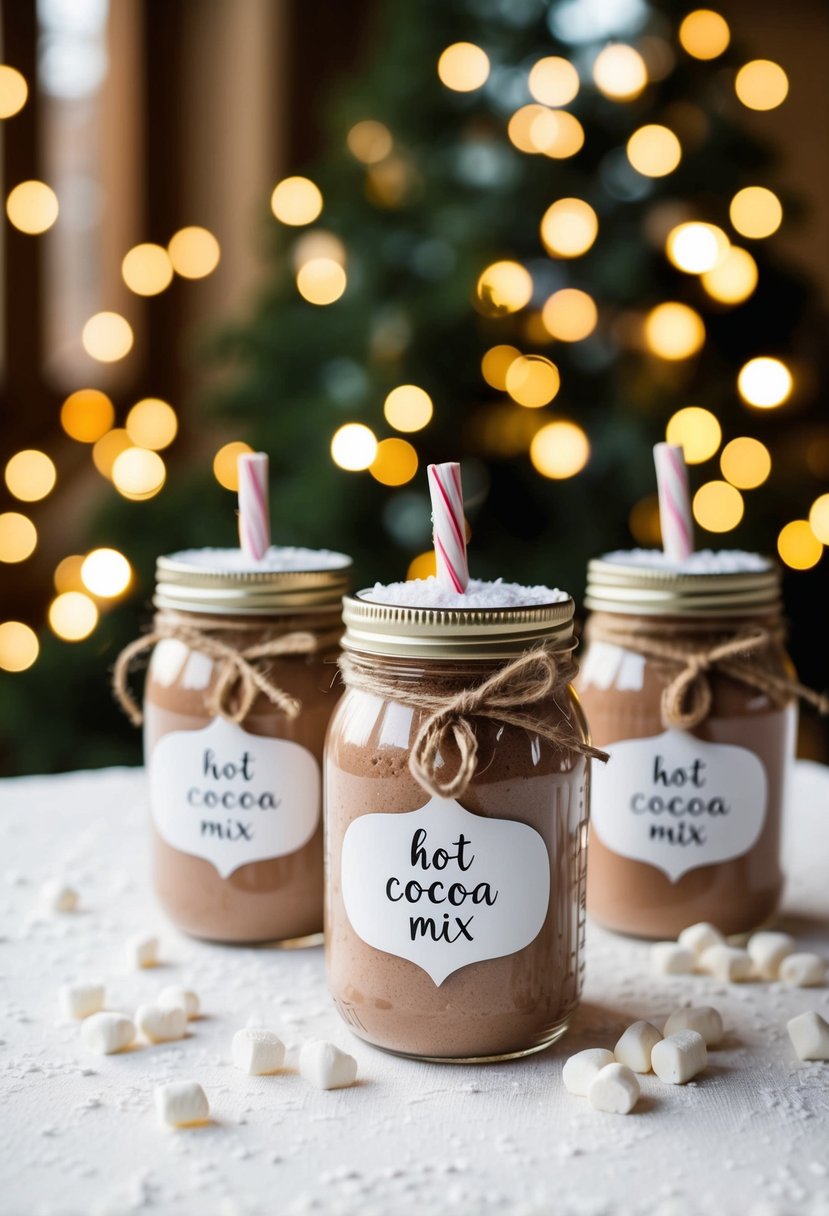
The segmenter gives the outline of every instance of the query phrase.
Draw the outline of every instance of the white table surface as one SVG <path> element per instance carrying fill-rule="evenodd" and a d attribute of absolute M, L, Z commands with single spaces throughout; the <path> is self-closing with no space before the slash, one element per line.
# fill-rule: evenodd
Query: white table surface
<path fill-rule="evenodd" d="M 539 1216 L 726 1214 L 829 1214 L 829 1064 L 798 1062 L 784 1029 L 788 1017 L 811 1008 L 829 1016 L 828 989 L 786 990 L 776 983 L 727 986 L 702 977 L 656 977 L 649 972 L 647 946 L 589 928 L 585 1001 L 567 1038 L 550 1051 L 523 1061 L 478 1067 L 426 1065 L 390 1057 L 352 1038 L 328 1003 L 321 950 L 295 952 L 210 946 L 183 937 L 161 918 L 149 889 L 145 844 L 146 808 L 142 772 L 121 770 L 0 781 L 0 1211 L 5 1216 L 152 1214 L 406 1216 L 410 1213 Z M 688 1000 L 720 1007 L 730 1032 L 696 1083 L 674 1088 L 646 1076 L 640 1108 L 627 1118 L 594 1112 L 560 1085 L 561 1062 L 572 1050 L 613 1044 L 624 1026 L 641 1017 L 657 1021 Z M 188 1040 L 107 1057 L 93 1056 L 81 1044 L 78 1024 L 61 1021 L 56 990 L 66 979 L 103 976 L 110 1007 L 130 1011 L 168 982 L 186 982 L 199 992 L 206 1017 L 192 1024 Z M 801 763 L 788 824 L 787 856 L 790 878 L 782 926 L 796 932 L 804 947 L 829 952 L 829 770 Z M 295 1073 L 252 1079 L 230 1065 L 231 1035 L 255 1013 L 267 1017 L 294 1046 L 309 1037 L 330 1037 L 358 1057 L 361 1081 L 354 1089 L 320 1094 Z M 153 1087 L 176 1077 L 198 1079 L 209 1096 L 214 1122 L 204 1129 L 174 1132 L 159 1128 L 153 1110 Z M 153 971 L 129 971 L 123 945 L 131 933 L 159 930 L 165 963 Z M 68 879 L 82 895 L 74 914 L 45 916 L 38 909 L 39 886 L 52 875 Z"/>

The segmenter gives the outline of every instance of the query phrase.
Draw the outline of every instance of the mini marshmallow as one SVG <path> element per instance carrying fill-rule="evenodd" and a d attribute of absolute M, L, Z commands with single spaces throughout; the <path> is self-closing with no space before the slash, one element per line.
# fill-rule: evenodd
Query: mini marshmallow
<path fill-rule="evenodd" d="M 674 942 L 665 941 L 652 944 L 650 948 L 650 956 L 652 968 L 657 974 L 668 975 L 688 974 L 693 972 L 696 962 L 696 955 L 692 949 Z"/>
<path fill-rule="evenodd" d="M 725 944 L 725 938 L 715 926 L 707 922 L 699 922 L 681 931 L 678 937 L 679 944 L 690 949 L 699 957 L 709 946 Z"/>
<path fill-rule="evenodd" d="M 651 1053 L 654 1046 L 662 1039 L 662 1035 L 657 1028 L 647 1021 L 641 1020 L 629 1026 L 619 1039 L 614 1050 L 615 1060 L 637 1073 L 647 1073 L 651 1071 Z"/>
<path fill-rule="evenodd" d="M 804 987 L 823 986 L 826 982 L 826 973 L 827 967 L 825 959 L 815 953 L 807 952 L 791 953 L 781 961 L 779 972 L 779 979 L 784 983 L 793 987 Z"/>
<path fill-rule="evenodd" d="M 232 1055 L 234 1066 L 251 1075 L 267 1075 L 275 1073 L 282 1067 L 285 1054 L 284 1044 L 276 1033 L 263 1027 L 247 1027 L 236 1032 L 232 1042 Z"/>
<path fill-rule="evenodd" d="M 81 1034 L 86 1046 L 98 1054 L 105 1055 L 113 1054 L 123 1050 L 132 1044 L 136 1036 L 136 1028 L 133 1020 L 123 1013 L 101 1011 L 93 1014 L 82 1021 Z"/>
<path fill-rule="evenodd" d="M 721 1042 L 724 1031 L 722 1017 L 716 1009 L 710 1006 L 702 1006 L 676 1009 L 665 1022 L 664 1035 L 668 1037 L 679 1031 L 692 1030 L 700 1034 L 704 1040 L 707 1047 L 715 1047 Z"/>
<path fill-rule="evenodd" d="M 807 1011 L 788 1021 L 787 1028 L 790 1039 L 799 1058 L 804 1061 L 829 1060 L 829 1024 L 817 1011 Z"/>
<path fill-rule="evenodd" d="M 77 908 L 79 901 L 79 894 L 72 886 L 53 879 L 42 886 L 40 892 L 40 898 L 41 904 L 45 911 L 52 913 L 68 913 L 73 911 Z"/>
<path fill-rule="evenodd" d="M 201 1085 L 193 1081 L 180 1081 L 170 1083 L 157 1087 L 154 1092 L 155 1106 L 159 1121 L 164 1125 L 171 1127 L 188 1127 L 206 1123 L 209 1118 L 209 1102 Z"/>
<path fill-rule="evenodd" d="M 83 1019 L 102 1010 L 105 1002 L 105 988 L 103 984 L 98 982 L 73 982 L 62 985 L 59 991 L 59 1002 L 64 1018 Z"/>
<path fill-rule="evenodd" d="M 163 988 L 156 998 L 156 1005 L 162 1008 L 167 1008 L 178 1006 L 184 1009 L 187 1019 L 192 1020 L 198 1017 L 200 1009 L 200 1003 L 198 995 L 193 991 L 182 986 L 176 985 L 171 985 Z"/>
<path fill-rule="evenodd" d="M 777 979 L 780 965 L 785 958 L 796 951 L 796 942 L 790 935 L 782 932 L 762 931 L 754 934 L 749 938 L 746 948 L 758 976 L 763 979 L 770 980 Z"/>
<path fill-rule="evenodd" d="M 702 1035 L 693 1029 L 679 1031 L 664 1038 L 656 1044 L 652 1052 L 652 1067 L 658 1078 L 664 1082 L 672 1084 L 683 1084 L 688 1082 L 707 1066 L 707 1049 Z"/>
<path fill-rule="evenodd" d="M 720 944 L 708 947 L 700 957 L 699 964 L 702 970 L 718 980 L 730 982 L 741 982 L 751 979 L 753 974 L 752 962 L 746 950 L 731 946 Z"/>
<path fill-rule="evenodd" d="M 615 1062 L 614 1053 L 608 1050 L 599 1048 L 582 1050 L 568 1058 L 563 1067 L 562 1074 L 562 1080 L 568 1092 L 581 1096 L 586 1096 L 593 1080 L 604 1067 Z"/>
<path fill-rule="evenodd" d="M 593 1108 L 607 1113 L 628 1114 L 634 1107 L 640 1096 L 640 1087 L 637 1078 L 632 1070 L 622 1063 L 612 1062 L 603 1067 L 593 1079 L 587 1093 L 588 1102 Z"/>
<path fill-rule="evenodd" d="M 128 940 L 126 949 L 129 963 L 133 968 L 140 969 L 157 966 L 159 942 L 157 937 L 146 935 L 135 935 Z"/>
<path fill-rule="evenodd" d="M 304 1079 L 319 1089 L 326 1090 L 348 1087 L 354 1083 L 357 1073 L 357 1061 L 328 1041 L 314 1041 L 305 1044 L 302 1048 L 299 1059 L 299 1070 Z"/>
<path fill-rule="evenodd" d="M 138 1029 L 150 1043 L 159 1043 L 184 1039 L 186 1032 L 187 1016 L 183 1007 L 176 1005 L 165 1008 L 157 1005 L 145 1004 L 139 1007 L 135 1016 L 135 1022 Z"/>

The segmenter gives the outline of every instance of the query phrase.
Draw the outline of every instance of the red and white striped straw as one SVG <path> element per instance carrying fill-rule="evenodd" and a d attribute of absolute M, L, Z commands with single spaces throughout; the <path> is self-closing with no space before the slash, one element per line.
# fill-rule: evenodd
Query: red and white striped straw
<path fill-rule="evenodd" d="M 433 541 L 436 556 L 437 578 L 444 585 L 461 594 L 465 591 L 469 580 L 466 546 L 465 522 L 461 480 L 459 463 L 453 462 L 427 466 L 432 509 Z"/>
<path fill-rule="evenodd" d="M 239 456 L 237 465 L 238 481 L 239 534 L 241 549 L 248 558 L 259 562 L 263 559 L 270 545 L 270 527 L 268 489 L 268 475 L 269 459 L 266 453 L 247 453 Z"/>
<path fill-rule="evenodd" d="M 655 445 L 654 450 L 663 550 L 669 560 L 679 562 L 689 557 L 693 551 L 693 530 L 687 471 L 683 450 L 681 446 L 663 442 Z"/>

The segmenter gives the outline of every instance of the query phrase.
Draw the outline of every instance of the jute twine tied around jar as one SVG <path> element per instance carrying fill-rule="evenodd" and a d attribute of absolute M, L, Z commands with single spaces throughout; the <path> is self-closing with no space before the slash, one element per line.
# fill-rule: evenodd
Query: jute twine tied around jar
<path fill-rule="evenodd" d="M 716 672 L 768 695 L 774 704 L 781 705 L 791 698 L 800 698 L 811 704 L 822 714 L 829 712 L 829 696 L 815 692 L 792 678 L 775 672 L 763 659 L 762 654 L 783 638 L 782 629 L 759 626 L 732 631 L 724 639 L 699 646 L 687 637 L 688 632 L 728 633 L 728 627 L 710 622 L 660 625 L 655 622 L 639 625 L 629 622 L 619 624 L 594 617 L 587 625 L 585 635 L 589 642 L 606 642 L 646 658 L 652 659 L 678 669 L 663 689 L 661 699 L 662 714 L 666 724 L 676 729 L 689 730 L 700 724 L 709 714 L 713 702 L 709 673 Z"/>
<path fill-rule="evenodd" d="M 500 668 L 479 684 L 453 692 L 428 691 L 390 673 L 381 673 L 346 654 L 341 656 L 339 662 L 345 684 L 373 695 L 424 711 L 429 715 L 420 723 L 409 758 L 409 769 L 420 785 L 434 797 L 455 798 L 464 794 L 477 769 L 478 743 L 471 719 L 483 717 L 539 735 L 565 750 L 604 761 L 608 759 L 607 753 L 591 746 L 567 727 L 550 721 L 542 713 L 520 708 L 539 703 L 563 691 L 575 675 L 577 668 L 568 651 L 533 648 Z M 459 764 L 455 773 L 442 776 L 441 751 L 449 737 L 454 739 L 459 755 Z"/>
<path fill-rule="evenodd" d="M 238 648 L 213 635 L 218 632 L 237 633 L 247 630 L 261 632 L 261 624 L 202 624 L 195 626 L 180 621 L 172 615 L 168 621 L 162 619 L 151 632 L 133 641 L 122 650 L 114 665 L 112 683 L 114 693 L 121 707 L 134 725 L 142 725 L 143 713 L 129 690 L 129 676 L 131 665 L 137 657 L 153 648 L 160 641 L 172 639 L 213 660 L 216 665 L 216 677 L 205 698 L 208 711 L 238 725 L 244 721 L 260 693 L 290 719 L 296 718 L 303 709 L 300 702 L 275 684 L 259 665 L 270 659 L 283 656 L 308 654 L 331 647 L 340 639 L 341 629 L 318 634 L 307 631 L 292 632 L 249 647 Z"/>

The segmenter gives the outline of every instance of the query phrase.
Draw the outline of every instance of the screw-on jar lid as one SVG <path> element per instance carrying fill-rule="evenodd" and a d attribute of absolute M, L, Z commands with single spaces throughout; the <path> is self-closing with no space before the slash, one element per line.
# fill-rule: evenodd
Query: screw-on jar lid
<path fill-rule="evenodd" d="M 771 560 L 759 555 L 739 552 L 697 553 L 684 562 L 670 563 L 658 551 L 612 552 L 589 562 L 585 606 L 591 610 L 637 615 L 654 615 L 688 617 L 708 617 L 769 615 L 781 612 L 780 570 Z"/>
<path fill-rule="evenodd" d="M 350 557 L 334 551 L 271 547 L 260 564 L 248 559 L 237 549 L 193 549 L 158 557 L 154 603 L 158 608 L 228 616 L 262 615 L 273 616 L 331 610 L 349 588 L 352 562 Z"/>

